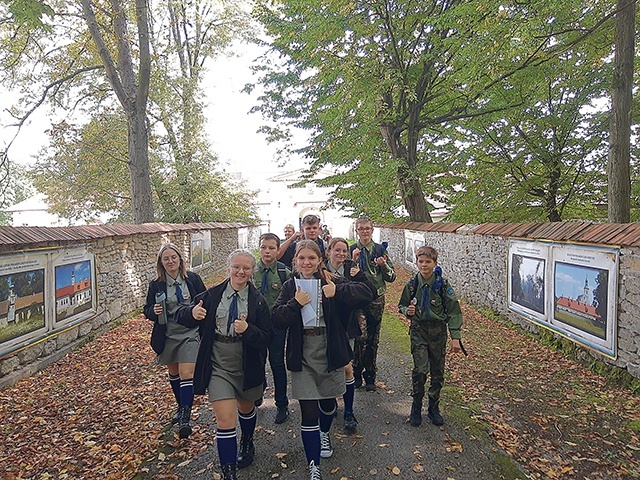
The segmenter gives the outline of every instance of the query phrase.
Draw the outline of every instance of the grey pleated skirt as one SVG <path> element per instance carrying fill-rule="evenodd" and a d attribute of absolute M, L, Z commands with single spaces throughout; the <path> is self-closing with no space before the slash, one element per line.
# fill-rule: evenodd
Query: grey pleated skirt
<path fill-rule="evenodd" d="M 199 337 L 198 328 L 189 328 L 170 320 L 167 324 L 166 340 L 164 349 L 160 355 L 158 355 L 157 360 L 159 364 L 166 365 L 176 363 L 195 363 L 197 356 L 200 341 Z"/>
<path fill-rule="evenodd" d="M 300 400 L 329 399 L 342 396 L 346 391 L 344 367 L 329 373 L 326 354 L 327 342 L 327 336 L 325 334 L 316 336 L 304 336 L 303 345 L 302 372 L 290 372 L 291 382 L 291 397 Z"/>
<path fill-rule="evenodd" d="M 208 389 L 209 400 L 213 402 L 226 399 L 238 399 L 253 402 L 262 397 L 263 391 L 262 385 L 243 391 L 243 384 L 244 377 L 243 368 L 243 346 L 242 342 L 230 343 L 225 343 L 214 341 L 211 355 L 212 361 L 212 374 L 209 382 Z"/>

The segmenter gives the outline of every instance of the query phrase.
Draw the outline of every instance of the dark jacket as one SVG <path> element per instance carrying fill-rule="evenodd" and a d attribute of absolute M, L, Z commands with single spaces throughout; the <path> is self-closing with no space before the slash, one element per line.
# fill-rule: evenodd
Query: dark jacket
<path fill-rule="evenodd" d="M 339 301 L 339 306 L 338 311 L 342 322 L 347 324 L 347 330 L 348 338 L 354 338 L 360 334 L 355 314 L 357 310 L 368 306 L 370 302 L 361 302 L 354 305 L 344 305 L 342 301 Z M 361 282 L 367 285 L 372 294 L 372 300 L 378 297 L 376 286 L 369 279 L 363 271 L 359 269 L 355 276 L 351 276 L 351 268 L 357 266 L 351 259 L 346 259 L 343 264 L 344 266 L 344 278 L 350 281 Z M 324 265 L 328 264 L 329 260 L 327 260 Z"/>
<path fill-rule="evenodd" d="M 167 293 L 167 287 L 166 282 L 154 280 L 150 283 L 145 305 L 143 311 L 146 318 L 154 322 L 151 338 L 151 345 L 154 351 L 159 355 L 163 351 L 166 338 L 166 325 L 162 325 L 158 323 L 158 316 L 154 313 L 155 298 L 156 292 L 162 292 Z M 187 271 L 187 278 L 185 280 L 192 300 L 198 294 L 205 291 L 206 287 L 199 275 L 191 271 Z"/>
<path fill-rule="evenodd" d="M 351 359 L 352 353 L 346 333 L 346 330 L 350 315 L 350 311 L 358 305 L 369 303 L 373 297 L 371 290 L 365 283 L 352 282 L 343 277 L 339 277 L 334 280 L 336 287 L 335 297 L 329 298 L 322 296 L 322 304 L 324 319 L 327 329 L 327 358 L 329 371 L 336 370 L 345 366 Z M 288 371 L 302 371 L 302 355 L 304 338 L 303 333 L 303 323 L 301 313 L 302 306 L 295 299 L 295 278 L 290 278 L 283 286 L 272 312 L 273 321 L 276 328 L 288 329 L 286 348 L 286 360 Z M 326 281 L 317 274 L 317 278 L 321 278 L 321 284 L 326 286 Z"/>
<path fill-rule="evenodd" d="M 194 394 L 203 395 L 208 387 L 212 372 L 211 356 L 216 328 L 216 312 L 228 283 L 228 279 L 196 296 L 191 305 L 181 306 L 175 314 L 176 321 L 187 327 L 200 326 L 201 341 L 195 366 L 194 381 Z M 247 330 L 242 334 L 243 356 L 243 389 L 246 390 L 263 384 L 265 379 L 265 367 L 267 347 L 271 342 L 273 337 L 273 329 L 268 307 L 266 301 L 253 284 L 249 283 L 248 301 Z M 195 320 L 192 315 L 192 309 L 201 299 L 204 307 L 208 312 L 202 321 Z"/>

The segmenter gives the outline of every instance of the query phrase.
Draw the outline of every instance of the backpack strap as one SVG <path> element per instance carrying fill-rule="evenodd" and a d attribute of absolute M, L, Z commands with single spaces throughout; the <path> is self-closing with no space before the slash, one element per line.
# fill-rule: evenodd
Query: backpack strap
<path fill-rule="evenodd" d="M 277 261 L 277 272 L 280 278 L 281 282 L 282 283 L 283 283 L 287 280 L 288 276 L 287 275 L 287 268 L 285 264 L 279 261 Z"/>

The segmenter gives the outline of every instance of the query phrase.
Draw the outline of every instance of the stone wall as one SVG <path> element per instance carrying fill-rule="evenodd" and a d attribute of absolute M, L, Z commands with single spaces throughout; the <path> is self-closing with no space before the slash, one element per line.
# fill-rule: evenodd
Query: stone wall
<path fill-rule="evenodd" d="M 439 254 L 438 263 L 455 288 L 458 295 L 473 305 L 487 307 L 528 331 L 536 333 L 540 330 L 539 325 L 507 309 L 507 275 L 508 241 L 514 236 L 474 234 L 474 226 L 459 226 L 454 232 L 436 231 L 422 231 L 427 244 L 435 248 Z M 625 369 L 636 378 L 640 379 L 640 247 L 621 247 L 619 258 L 618 298 L 617 313 L 617 358 L 612 360 L 584 346 L 584 355 L 589 355 Z M 405 255 L 404 228 L 384 226 L 381 230 L 381 239 L 388 242 L 390 254 L 395 262 L 408 267 L 404 261 Z M 603 246 L 601 240 L 597 245 Z"/>
<path fill-rule="evenodd" d="M 29 338 L 20 344 L 0 346 L 0 389 L 9 386 L 60 358 L 108 328 L 115 320 L 139 311 L 145 302 L 149 282 L 156 277 L 156 262 L 159 245 L 171 241 L 181 248 L 189 266 L 190 254 L 190 232 L 211 230 L 212 261 L 196 271 L 205 279 L 225 267 L 228 254 L 238 247 L 238 228 L 249 228 L 242 224 L 219 224 L 211 223 L 185 225 L 164 224 L 88 227 L 68 227 L 64 229 L 33 227 L 0 227 L 0 238 L 14 239 L 1 245 L 0 254 L 35 251 L 39 249 L 53 249 L 74 246 L 87 246 L 94 256 L 97 300 L 97 310 L 95 314 L 41 335 Z"/>

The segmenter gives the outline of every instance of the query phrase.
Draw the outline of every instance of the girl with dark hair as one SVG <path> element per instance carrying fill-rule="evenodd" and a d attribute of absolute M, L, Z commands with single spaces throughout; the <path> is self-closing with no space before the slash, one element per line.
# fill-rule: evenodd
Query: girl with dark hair
<path fill-rule="evenodd" d="M 352 281 L 362 282 L 366 284 L 371 291 L 373 296 L 376 297 L 376 288 L 367 278 L 363 271 L 359 269 L 359 266 L 349 258 L 349 246 L 345 238 L 333 237 L 329 243 L 327 252 L 328 258 L 325 262 L 325 266 L 330 272 L 334 274 Z M 344 429 L 348 432 L 353 432 L 357 427 L 357 421 L 354 414 L 355 382 L 351 360 L 345 367 L 346 387 L 346 391 L 343 396 L 344 406 Z M 355 337 L 359 334 L 359 330 L 355 316 L 351 314 L 353 309 L 344 309 L 339 313 L 346 317 L 343 321 L 347 322 L 347 332 L 351 347 L 353 350 Z"/>

